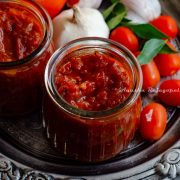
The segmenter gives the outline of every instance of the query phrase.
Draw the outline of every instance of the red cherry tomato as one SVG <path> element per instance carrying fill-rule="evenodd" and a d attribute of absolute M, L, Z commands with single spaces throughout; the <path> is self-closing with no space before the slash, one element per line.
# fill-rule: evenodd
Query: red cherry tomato
<path fill-rule="evenodd" d="M 160 16 L 152 21 L 151 20 L 151 24 L 157 28 L 169 37 L 172 38 L 176 37 L 178 33 L 178 27 L 176 22 L 171 16 L 163 15 L 161 16 Z"/>
<path fill-rule="evenodd" d="M 161 104 L 157 103 L 151 103 L 144 107 L 144 108 L 141 113 L 140 124 L 140 131 L 143 138 L 151 141 L 154 140 L 158 140 L 163 134 L 165 130 L 167 122 L 167 114 L 166 110 Z"/>
<path fill-rule="evenodd" d="M 35 0 L 42 5 L 47 11 L 50 15 L 51 17 L 52 18 L 56 16 L 62 9 L 66 3 L 67 0 Z"/>
<path fill-rule="evenodd" d="M 69 7 L 73 7 L 73 5 L 77 4 L 80 0 L 67 0 L 67 4 Z"/>
<path fill-rule="evenodd" d="M 114 40 L 115 41 L 120 43 L 126 47 L 131 51 L 134 52 L 138 51 L 139 47 L 139 44 L 137 36 L 128 28 L 126 27 L 121 27 L 123 26 L 119 27 L 118 27 L 112 31 L 110 35 L 110 39 Z"/>
<path fill-rule="evenodd" d="M 163 102 L 168 105 L 175 106 L 180 106 L 180 80 L 172 79 L 174 80 L 167 80 L 162 83 L 159 88 L 158 95 L 159 99 Z"/>
<path fill-rule="evenodd" d="M 154 59 L 154 60 L 159 70 L 161 76 L 168 76 L 173 74 L 177 72 L 180 68 L 180 58 L 179 54 L 161 54 L 157 55 Z"/>
<path fill-rule="evenodd" d="M 160 74 L 158 69 L 154 61 L 152 59 L 149 63 L 141 66 L 143 77 L 143 89 L 145 90 L 149 90 L 147 89 L 152 88 L 154 87 L 159 83 L 160 79 Z"/>

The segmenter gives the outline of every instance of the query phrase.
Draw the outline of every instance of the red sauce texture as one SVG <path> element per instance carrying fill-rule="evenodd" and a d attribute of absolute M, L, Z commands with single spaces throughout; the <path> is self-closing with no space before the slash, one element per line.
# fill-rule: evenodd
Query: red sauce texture
<path fill-rule="evenodd" d="M 56 72 L 55 77 L 55 84 L 57 89 L 59 93 L 67 102 L 76 107 L 84 110 L 95 111 L 105 110 L 110 109 L 118 105 L 126 100 L 129 95 L 132 84 L 132 78 L 129 74 L 129 71 L 122 63 L 115 59 L 108 56 L 103 53 L 98 52 L 94 52 L 94 53 L 72 57 L 68 57 L 64 64 L 59 65 Z"/>
<path fill-rule="evenodd" d="M 136 130 L 138 126 L 141 109 L 141 99 L 139 98 L 135 101 L 133 105 L 128 107 L 123 113 L 119 112 L 114 116 L 110 117 L 101 118 L 100 120 L 92 119 L 84 119 L 80 117 L 73 117 L 62 111 L 50 98 L 46 93 L 46 97 L 44 101 L 43 112 L 43 117 L 48 137 L 51 143 L 59 153 L 67 158 L 88 162 L 97 162 L 106 160 L 111 158 L 117 155 L 128 145 L 134 136 Z"/>
<path fill-rule="evenodd" d="M 0 58 L 0 62 L 9 62 L 18 60 L 28 56 L 29 55 L 36 49 L 37 49 L 42 40 L 43 36 L 43 33 L 41 25 L 36 17 L 32 15 L 32 13 L 25 9 L 20 6 L 14 4 L 8 3 L 1 3 L 0 6 Z"/>

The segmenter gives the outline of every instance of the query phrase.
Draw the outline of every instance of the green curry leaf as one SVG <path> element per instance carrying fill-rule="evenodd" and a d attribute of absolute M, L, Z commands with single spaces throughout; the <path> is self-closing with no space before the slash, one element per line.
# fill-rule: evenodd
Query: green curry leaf
<path fill-rule="evenodd" d="M 122 13 L 121 13 L 118 15 L 117 15 L 108 21 L 107 24 L 110 30 L 114 29 L 115 27 L 119 25 L 119 24 L 122 20 L 124 17 L 126 13 L 124 12 Z"/>
<path fill-rule="evenodd" d="M 137 34 L 138 37 L 145 39 L 150 39 L 154 38 L 161 39 L 169 38 L 166 35 L 154 27 L 150 24 L 132 24 L 128 23 L 124 25 L 128 27 L 136 34 Z"/>
<path fill-rule="evenodd" d="M 105 20 L 110 16 L 113 11 L 115 7 L 118 3 L 119 2 L 117 2 L 113 4 L 102 12 L 103 16 Z"/>
<path fill-rule="evenodd" d="M 164 46 L 166 42 L 166 41 L 159 39 L 151 39 L 147 41 L 144 46 L 141 52 L 138 57 L 137 56 L 139 62 L 141 65 L 146 64 L 152 60 L 161 50 Z"/>

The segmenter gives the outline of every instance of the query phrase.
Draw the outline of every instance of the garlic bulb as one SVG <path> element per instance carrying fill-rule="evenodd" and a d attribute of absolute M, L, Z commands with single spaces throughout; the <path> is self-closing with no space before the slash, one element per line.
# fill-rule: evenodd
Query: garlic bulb
<path fill-rule="evenodd" d="M 104 20 L 103 16 L 102 15 L 98 10 L 90 8 L 80 8 L 76 6 L 72 9 L 64 10 L 57 16 L 53 19 L 53 23 L 54 31 L 53 37 L 55 48 L 57 48 L 61 47 L 70 41 L 78 38 L 95 36 L 93 37 L 101 37 L 108 38 L 109 34 L 109 29 L 107 25 Z"/>
<path fill-rule="evenodd" d="M 161 6 L 158 0 L 121 0 L 122 3 L 131 11 L 132 11 L 141 17 L 145 21 L 143 22 L 147 22 L 151 21 L 156 18 L 161 14 Z M 129 15 L 129 17 L 133 17 L 131 16 Z M 131 13 L 132 15 L 132 12 Z"/>
<path fill-rule="evenodd" d="M 140 16 L 136 13 L 133 11 L 129 9 L 127 14 L 126 17 L 128 19 L 135 23 L 142 24 L 140 23 L 145 23 L 149 22 L 147 21 Z"/>
<path fill-rule="evenodd" d="M 100 6 L 102 2 L 102 0 L 80 0 L 78 4 L 79 7 L 87 7 L 94 8 L 98 9 Z"/>

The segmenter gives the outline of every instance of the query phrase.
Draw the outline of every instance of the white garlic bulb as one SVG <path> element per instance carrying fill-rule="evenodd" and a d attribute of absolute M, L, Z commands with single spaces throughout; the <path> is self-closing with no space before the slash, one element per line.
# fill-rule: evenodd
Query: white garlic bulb
<path fill-rule="evenodd" d="M 131 11 L 132 11 L 143 19 L 144 22 L 148 22 L 151 21 L 156 18 L 161 14 L 161 6 L 158 0 L 121 0 L 122 3 Z M 129 19 L 131 19 L 131 17 L 133 16 L 129 15 Z M 129 13 L 132 14 L 132 12 Z"/>
<path fill-rule="evenodd" d="M 143 23 L 147 23 L 148 21 L 144 19 L 136 13 L 133 11 L 129 9 L 127 14 L 126 17 L 126 18 L 130 20 L 134 23 L 138 23 L 139 24 Z"/>
<path fill-rule="evenodd" d="M 102 2 L 102 0 L 80 0 L 78 4 L 79 7 L 85 7 L 94 8 L 98 9 L 100 6 Z"/>
<path fill-rule="evenodd" d="M 57 48 L 61 47 L 70 41 L 78 38 L 87 37 L 93 37 L 91 36 L 97 37 L 101 37 L 108 38 L 109 34 L 109 29 L 107 25 L 104 20 L 103 16 L 102 15 L 98 10 L 90 8 L 80 8 L 76 6 L 72 9 L 64 10 L 57 16 L 53 19 L 53 23 L 54 31 L 53 37 L 55 48 Z"/>

